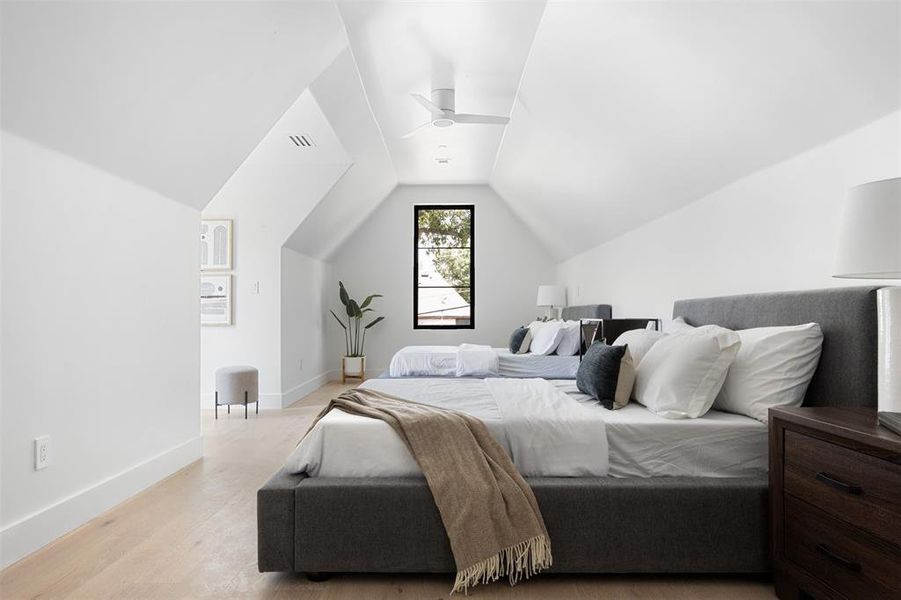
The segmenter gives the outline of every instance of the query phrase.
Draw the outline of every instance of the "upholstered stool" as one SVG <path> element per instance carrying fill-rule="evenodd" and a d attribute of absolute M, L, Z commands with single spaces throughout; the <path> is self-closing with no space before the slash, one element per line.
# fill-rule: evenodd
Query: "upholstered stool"
<path fill-rule="evenodd" d="M 215 390 L 216 418 L 218 418 L 218 405 L 227 405 L 229 414 L 231 404 L 244 405 L 245 409 L 245 420 L 247 416 L 247 405 L 253 402 L 256 406 L 256 411 L 258 415 L 258 385 L 258 369 L 248 366 L 231 366 L 218 369 L 215 374 Z"/>

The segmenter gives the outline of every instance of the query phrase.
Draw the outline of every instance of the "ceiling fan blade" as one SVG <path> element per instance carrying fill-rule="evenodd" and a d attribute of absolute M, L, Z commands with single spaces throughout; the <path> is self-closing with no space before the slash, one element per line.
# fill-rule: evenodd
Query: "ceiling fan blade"
<path fill-rule="evenodd" d="M 506 117 L 486 115 L 462 114 L 455 114 L 453 119 L 456 123 L 473 124 L 498 124 L 503 125 L 509 123 L 510 118 Z"/>
<path fill-rule="evenodd" d="M 415 128 L 402 136 L 402 139 L 407 139 L 412 137 L 418 133 L 423 129 L 431 125 L 431 121 L 427 121 L 427 122 Z"/>
<path fill-rule="evenodd" d="M 420 94 L 411 94 L 411 96 L 421 104 L 421 105 L 432 113 L 437 114 L 444 114 L 445 111 Z"/>

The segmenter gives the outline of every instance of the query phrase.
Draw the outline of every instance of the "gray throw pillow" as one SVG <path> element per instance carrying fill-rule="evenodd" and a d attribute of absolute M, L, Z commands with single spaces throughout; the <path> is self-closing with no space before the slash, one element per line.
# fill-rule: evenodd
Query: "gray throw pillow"
<path fill-rule="evenodd" d="M 526 327 L 518 327 L 513 333 L 510 339 L 509 346 L 510 352 L 514 354 L 523 354 L 528 353 L 532 338 L 530 329 Z"/>
<path fill-rule="evenodd" d="M 610 410 L 618 409 L 628 404 L 635 381 L 635 369 L 627 346 L 610 346 L 600 342 L 593 342 L 584 355 L 577 372 L 576 382 L 579 390 L 599 401 L 601 405 Z"/>

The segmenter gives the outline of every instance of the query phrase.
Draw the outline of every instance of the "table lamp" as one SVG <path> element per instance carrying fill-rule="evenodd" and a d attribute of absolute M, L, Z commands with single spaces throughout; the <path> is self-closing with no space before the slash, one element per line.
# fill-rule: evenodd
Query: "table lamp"
<path fill-rule="evenodd" d="M 852 188 L 848 194 L 842 219 L 834 277 L 869 279 L 901 279 L 901 178 L 893 178 L 863 184 Z M 878 345 L 877 379 L 878 383 L 878 422 L 901 436 L 901 287 L 885 287 L 877 291 Z"/>

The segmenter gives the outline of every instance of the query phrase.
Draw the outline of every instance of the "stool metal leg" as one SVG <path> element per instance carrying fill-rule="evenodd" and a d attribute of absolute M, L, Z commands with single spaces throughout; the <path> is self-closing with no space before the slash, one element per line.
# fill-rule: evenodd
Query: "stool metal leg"
<path fill-rule="evenodd" d="M 245 391 L 245 400 L 244 404 L 245 410 L 245 421 L 248 417 L 248 410 L 247 406 L 248 402 L 248 393 L 249 392 Z"/>
<path fill-rule="evenodd" d="M 215 411 L 215 418 L 218 419 L 218 405 L 219 407 L 218 400 L 218 391 L 216 391 L 215 393 L 214 391 Z"/>

